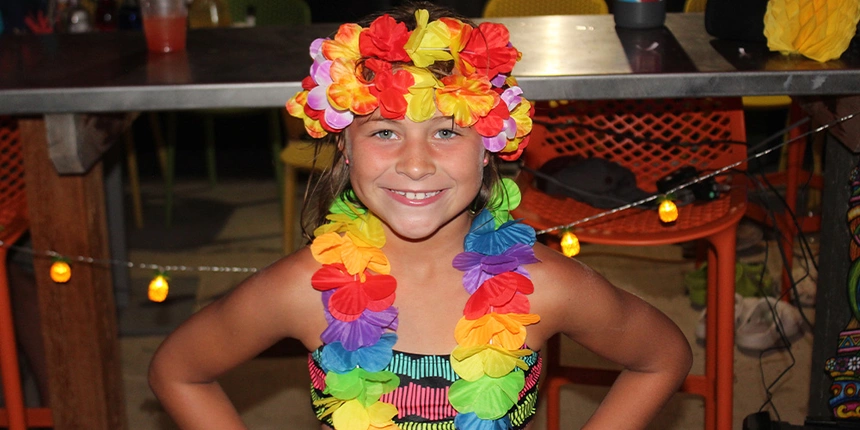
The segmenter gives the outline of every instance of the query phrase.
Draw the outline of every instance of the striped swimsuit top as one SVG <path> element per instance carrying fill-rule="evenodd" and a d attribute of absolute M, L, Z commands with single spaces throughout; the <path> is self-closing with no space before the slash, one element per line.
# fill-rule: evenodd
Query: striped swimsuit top
<path fill-rule="evenodd" d="M 449 355 L 422 355 L 395 351 L 391 363 L 384 369 L 397 375 L 400 379 L 400 384 L 394 391 L 382 396 L 379 401 L 390 403 L 397 407 L 398 414 L 393 420 L 400 430 L 455 430 L 454 419 L 457 413 L 448 400 L 448 389 L 459 377 L 452 368 Z M 507 413 L 513 429 L 524 429 L 536 412 L 538 382 L 541 371 L 541 360 L 538 351 L 522 358 L 529 368 L 525 372 L 525 387 L 520 391 L 518 401 Z M 311 397 L 312 405 L 318 400 L 330 397 L 324 393 L 326 373 L 320 362 L 324 345 L 309 354 L 308 362 L 311 380 Z M 331 415 L 324 416 L 325 408 L 318 406 L 313 406 L 316 414 L 321 422 L 332 427 Z"/>

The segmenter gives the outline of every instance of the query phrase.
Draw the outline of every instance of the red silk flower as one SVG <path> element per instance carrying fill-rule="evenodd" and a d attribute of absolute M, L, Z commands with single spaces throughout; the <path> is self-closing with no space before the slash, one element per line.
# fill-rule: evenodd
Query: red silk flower
<path fill-rule="evenodd" d="M 390 119 L 404 119 L 408 105 L 405 95 L 408 94 L 410 87 L 415 84 L 415 80 L 412 74 L 402 69 L 392 73 L 392 68 L 391 63 L 372 58 L 365 61 L 365 66 L 374 71 L 374 75 L 373 84 L 370 88 L 373 95 L 377 98 L 379 106 L 380 114 L 384 117 Z"/>
<path fill-rule="evenodd" d="M 466 304 L 464 314 L 467 319 L 474 320 L 490 312 L 502 314 L 510 313 L 523 314 L 529 313 L 530 304 L 525 294 L 531 294 L 535 289 L 530 279 L 520 274 L 513 272 L 505 272 L 489 279 L 482 284 L 475 293 L 471 295 Z"/>
<path fill-rule="evenodd" d="M 503 24 L 485 22 L 480 24 L 478 28 L 472 30 L 469 40 L 460 55 L 461 59 L 474 66 L 476 72 L 484 74 L 491 79 L 500 73 L 507 74 L 511 72 L 519 57 L 519 52 L 509 44 L 509 32 Z"/>
<path fill-rule="evenodd" d="M 367 274 L 366 282 L 362 283 L 355 277 L 348 274 L 345 267 L 341 264 L 326 264 L 312 276 L 311 282 L 314 289 L 321 291 L 335 289 L 334 293 L 329 300 L 329 311 L 335 318 L 347 322 L 353 321 L 359 318 L 365 309 L 377 312 L 383 311 L 392 305 L 395 299 L 396 279 L 389 275 L 379 275 Z"/>
<path fill-rule="evenodd" d="M 403 47 L 409 39 L 410 33 L 403 22 L 398 22 L 387 13 L 373 21 L 369 28 L 361 33 L 359 37 L 359 48 L 362 56 L 367 57 L 376 57 L 383 60 L 391 62 L 407 62 L 411 60 Z"/>
<path fill-rule="evenodd" d="M 482 136 L 493 137 L 499 134 L 502 130 L 504 126 L 504 121 L 510 118 L 510 111 L 509 111 L 506 103 L 500 102 L 485 116 L 478 119 L 473 128 Z"/>

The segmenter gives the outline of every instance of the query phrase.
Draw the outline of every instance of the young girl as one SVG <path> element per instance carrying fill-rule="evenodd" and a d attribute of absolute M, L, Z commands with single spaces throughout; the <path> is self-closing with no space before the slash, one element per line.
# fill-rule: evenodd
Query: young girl
<path fill-rule="evenodd" d="M 312 405 L 324 429 L 526 429 L 535 413 L 541 362 L 539 352 L 550 337 L 559 332 L 625 368 L 586 427 L 597 429 L 643 429 L 680 385 L 689 370 L 692 355 L 684 336 L 667 317 L 641 300 L 615 287 L 584 265 L 536 243 L 533 229 L 511 219 L 508 211 L 518 203 L 519 194 L 512 182 L 498 178 L 497 163 L 516 159 L 528 143 L 533 108 L 509 74 L 521 54 L 509 43 L 507 28 L 489 22 L 477 26 L 431 4 L 420 2 L 357 24 L 344 24 L 332 39 L 319 39 L 310 46 L 314 62 L 300 92 L 286 104 L 290 113 L 303 119 L 308 133 L 315 138 L 327 137 L 339 148 L 333 164 L 310 194 L 317 201 L 306 210 L 305 224 L 313 227 L 313 243 L 249 278 L 226 297 L 201 310 L 164 341 L 151 363 L 150 385 L 168 412 L 183 429 L 244 428 L 238 415 L 216 381 L 219 376 L 287 336 L 300 340 L 308 348 Z"/>

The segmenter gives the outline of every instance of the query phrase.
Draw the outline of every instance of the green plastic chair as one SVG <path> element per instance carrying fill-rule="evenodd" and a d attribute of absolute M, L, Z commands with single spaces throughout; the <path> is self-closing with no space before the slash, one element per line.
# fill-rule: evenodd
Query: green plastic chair
<path fill-rule="evenodd" d="M 311 11 L 308 5 L 304 1 L 298 0 L 229 0 L 229 9 L 234 22 L 240 22 L 244 21 L 249 7 L 254 7 L 256 14 L 256 26 L 262 26 L 285 25 L 305 25 L 311 23 Z"/>

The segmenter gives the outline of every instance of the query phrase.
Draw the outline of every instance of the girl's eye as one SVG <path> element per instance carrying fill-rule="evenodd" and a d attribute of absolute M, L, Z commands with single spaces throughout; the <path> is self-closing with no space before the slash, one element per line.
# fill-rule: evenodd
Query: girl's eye
<path fill-rule="evenodd" d="M 374 133 L 373 135 L 382 139 L 393 139 L 395 136 L 394 132 L 390 130 L 382 130 Z"/>
<path fill-rule="evenodd" d="M 449 129 L 444 129 L 437 132 L 437 136 L 438 138 L 447 139 L 451 139 L 459 135 L 458 133 L 453 130 Z"/>

